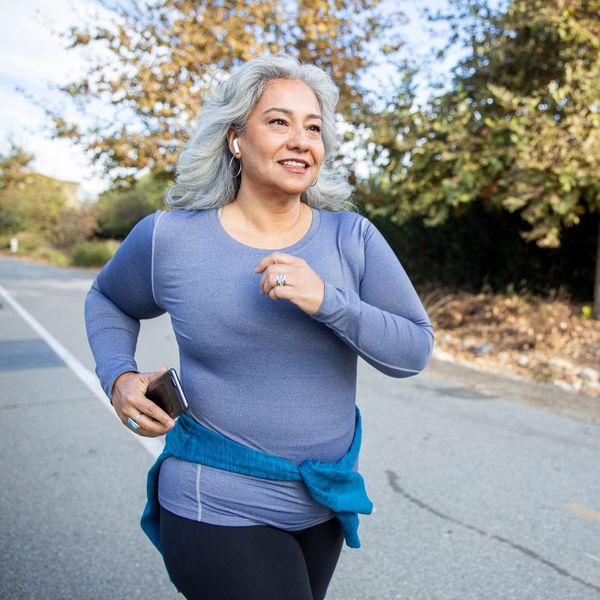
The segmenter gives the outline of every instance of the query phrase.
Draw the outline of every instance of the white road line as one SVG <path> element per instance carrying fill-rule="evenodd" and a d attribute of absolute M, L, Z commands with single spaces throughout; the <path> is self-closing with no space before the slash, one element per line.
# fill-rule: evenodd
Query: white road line
<path fill-rule="evenodd" d="M 4 287 L 0 284 L 0 296 L 19 314 L 65 363 L 71 370 L 103 404 L 117 420 L 121 423 L 109 400 L 102 389 L 96 376 L 89 370 L 12 297 Z M 160 438 L 150 438 L 142 437 L 130 431 L 129 433 L 155 458 L 159 455 L 163 448 L 163 443 Z"/>
<path fill-rule="evenodd" d="M 598 562 L 600 562 L 600 558 L 594 555 L 588 553 L 584 553 L 584 555 Z"/>

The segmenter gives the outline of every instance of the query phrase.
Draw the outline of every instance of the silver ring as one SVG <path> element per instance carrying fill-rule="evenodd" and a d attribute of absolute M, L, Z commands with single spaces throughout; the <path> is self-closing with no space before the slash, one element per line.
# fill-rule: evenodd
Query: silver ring
<path fill-rule="evenodd" d="M 135 431 L 135 430 L 139 429 L 139 426 L 133 419 L 129 417 L 127 420 L 127 423 L 131 429 Z"/>
<path fill-rule="evenodd" d="M 137 416 L 133 417 L 133 420 L 136 422 L 138 422 L 138 420 L 142 415 L 143 417 L 143 413 L 139 413 Z"/>
<path fill-rule="evenodd" d="M 276 279 L 277 285 L 281 286 L 285 286 L 286 284 L 286 277 L 284 273 L 279 273 L 281 274 L 278 274 Z"/>

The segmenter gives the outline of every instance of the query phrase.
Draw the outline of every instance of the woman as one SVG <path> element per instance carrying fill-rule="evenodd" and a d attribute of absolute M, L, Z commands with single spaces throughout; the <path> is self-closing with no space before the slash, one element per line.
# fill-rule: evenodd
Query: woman
<path fill-rule="evenodd" d="M 187 598 L 323 599 L 340 552 L 344 535 L 349 544 L 358 546 L 356 512 L 371 512 L 359 475 L 353 471 L 360 442 L 360 419 L 355 407 L 357 354 L 388 376 L 407 377 L 423 370 L 429 359 L 434 339 L 430 322 L 404 270 L 383 237 L 367 219 L 348 209 L 350 189 L 334 160 L 336 149 L 334 109 L 338 93 L 327 73 L 282 55 L 249 61 L 207 95 L 195 134 L 180 156 L 176 185 L 168 192 L 168 204 L 181 209 L 151 215 L 139 222 L 92 285 L 86 304 L 87 333 L 97 364 L 97 373 L 123 424 L 130 424 L 138 435 L 159 436 L 173 428 L 174 422 L 144 395 L 149 382 L 160 373 L 140 374 L 133 358 L 140 320 L 169 312 L 179 348 L 182 383 L 190 405 L 189 416 L 181 416 L 166 442 L 185 429 L 192 445 L 204 431 L 265 461 L 276 461 L 291 477 L 264 475 L 250 457 L 244 471 L 235 467 L 171 451 L 159 460 L 149 480 L 149 507 L 157 484 L 156 539 L 172 581 Z M 336 504 L 346 491 L 331 487 L 333 503 L 315 489 L 322 474 L 307 471 L 344 464 L 356 503 L 349 508 Z"/>

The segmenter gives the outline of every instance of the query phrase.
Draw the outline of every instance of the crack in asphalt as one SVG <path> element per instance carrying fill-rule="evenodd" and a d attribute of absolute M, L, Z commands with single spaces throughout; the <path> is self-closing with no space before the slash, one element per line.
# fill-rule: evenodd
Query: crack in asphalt
<path fill-rule="evenodd" d="M 599 587 L 574 575 L 560 566 L 544 558 L 532 550 L 496 534 L 489 533 L 483 530 L 443 513 L 408 493 L 401 486 L 399 482 L 399 476 L 393 470 L 387 470 L 388 481 L 390 486 L 395 492 L 399 493 L 412 503 L 440 518 L 467 529 L 487 538 L 503 543 L 552 569 L 560 575 L 568 578 L 593 590 L 600 591 Z"/>

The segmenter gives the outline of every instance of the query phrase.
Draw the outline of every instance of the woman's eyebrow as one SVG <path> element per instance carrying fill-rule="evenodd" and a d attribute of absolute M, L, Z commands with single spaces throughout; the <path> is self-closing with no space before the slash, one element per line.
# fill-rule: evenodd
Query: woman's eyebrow
<path fill-rule="evenodd" d="M 268 113 L 271 112 L 281 112 L 285 114 L 292 116 L 294 112 L 288 109 L 274 107 L 268 109 L 263 112 L 263 115 Z M 314 114 L 309 114 L 305 116 L 307 117 L 305 118 L 314 118 L 318 119 L 323 120 L 321 116 L 322 115 Z"/>

